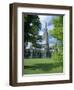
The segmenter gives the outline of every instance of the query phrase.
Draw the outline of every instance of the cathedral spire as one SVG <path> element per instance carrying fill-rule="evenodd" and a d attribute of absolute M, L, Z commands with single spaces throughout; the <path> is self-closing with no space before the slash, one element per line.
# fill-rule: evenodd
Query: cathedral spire
<path fill-rule="evenodd" d="M 46 41 L 45 45 L 46 57 L 48 57 L 50 56 L 49 53 L 50 55 L 49 50 L 49 43 L 48 36 L 49 38 L 47 26 L 47 22 L 45 22 L 45 41 Z"/>

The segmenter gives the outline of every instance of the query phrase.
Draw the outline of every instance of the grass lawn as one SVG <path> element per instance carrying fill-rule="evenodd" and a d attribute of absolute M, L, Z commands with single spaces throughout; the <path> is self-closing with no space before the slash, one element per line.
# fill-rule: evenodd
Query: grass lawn
<path fill-rule="evenodd" d="M 62 73 L 63 71 L 63 61 L 57 60 L 59 61 L 55 60 L 52 60 L 48 58 L 41 58 L 43 59 L 39 58 L 37 59 L 24 59 L 24 74 L 35 74 L 48 73 Z"/>

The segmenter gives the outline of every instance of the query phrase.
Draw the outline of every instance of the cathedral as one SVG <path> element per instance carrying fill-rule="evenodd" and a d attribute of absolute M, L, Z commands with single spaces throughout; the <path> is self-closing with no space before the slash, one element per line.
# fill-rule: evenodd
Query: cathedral
<path fill-rule="evenodd" d="M 45 21 L 45 25 L 42 31 L 43 31 L 43 34 L 39 36 L 43 37 L 41 38 L 43 39 L 39 42 L 37 43 L 40 44 L 41 47 L 40 48 L 34 47 L 33 48 L 32 43 L 29 43 L 26 48 L 25 55 L 26 58 L 28 55 L 28 58 L 47 58 L 51 57 L 51 54 L 53 49 L 53 45 L 51 46 L 50 47 L 49 37 L 49 33 L 47 27 L 47 23 Z"/>

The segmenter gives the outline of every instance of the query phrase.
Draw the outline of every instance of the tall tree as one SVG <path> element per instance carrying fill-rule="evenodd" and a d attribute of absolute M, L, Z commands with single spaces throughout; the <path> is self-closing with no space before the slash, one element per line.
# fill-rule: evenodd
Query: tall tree
<path fill-rule="evenodd" d="M 52 19 L 52 23 L 54 26 L 53 30 L 50 31 L 50 34 L 55 38 L 57 38 L 57 40 L 63 41 L 63 16 L 56 16 Z"/>
<path fill-rule="evenodd" d="M 32 46 L 31 45 L 31 50 L 33 53 L 32 49 L 32 47 L 36 47 L 35 48 L 37 47 L 36 43 L 38 38 L 38 33 L 41 27 L 41 25 L 38 15 L 24 15 L 24 51 L 25 55 L 24 53 L 25 57 L 28 56 L 30 56 L 29 54 L 31 53 L 29 52 L 27 52 L 26 48 L 28 44 L 28 42 L 30 42 Z M 33 54 L 31 56 L 32 57 Z"/>
<path fill-rule="evenodd" d="M 50 30 L 49 34 L 50 32 L 50 36 L 51 35 L 55 38 L 57 39 L 57 44 L 55 46 L 55 50 L 57 51 L 55 51 L 53 56 L 51 56 L 57 59 L 57 60 L 61 59 L 59 60 L 63 60 L 63 16 L 55 16 L 52 20 L 53 28 L 54 29 Z"/>
<path fill-rule="evenodd" d="M 38 16 L 36 15 L 24 15 L 24 41 L 27 45 L 27 42 L 32 42 L 33 45 L 35 45 L 37 37 L 38 37 L 37 34 L 38 36 L 38 32 L 41 27 L 40 21 Z"/>

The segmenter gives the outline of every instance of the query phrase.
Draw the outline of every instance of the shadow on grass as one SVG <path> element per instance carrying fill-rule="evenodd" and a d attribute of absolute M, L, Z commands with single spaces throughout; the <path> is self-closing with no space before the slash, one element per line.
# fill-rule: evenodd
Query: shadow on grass
<path fill-rule="evenodd" d="M 33 70 L 40 69 L 44 71 L 48 71 L 58 67 L 59 68 L 61 66 L 63 66 L 63 62 L 58 62 L 60 63 L 55 63 L 51 64 L 53 63 L 49 64 L 46 63 L 42 64 L 36 64 L 32 66 L 28 66 L 26 65 L 25 64 L 24 69 L 28 69 Z"/>

